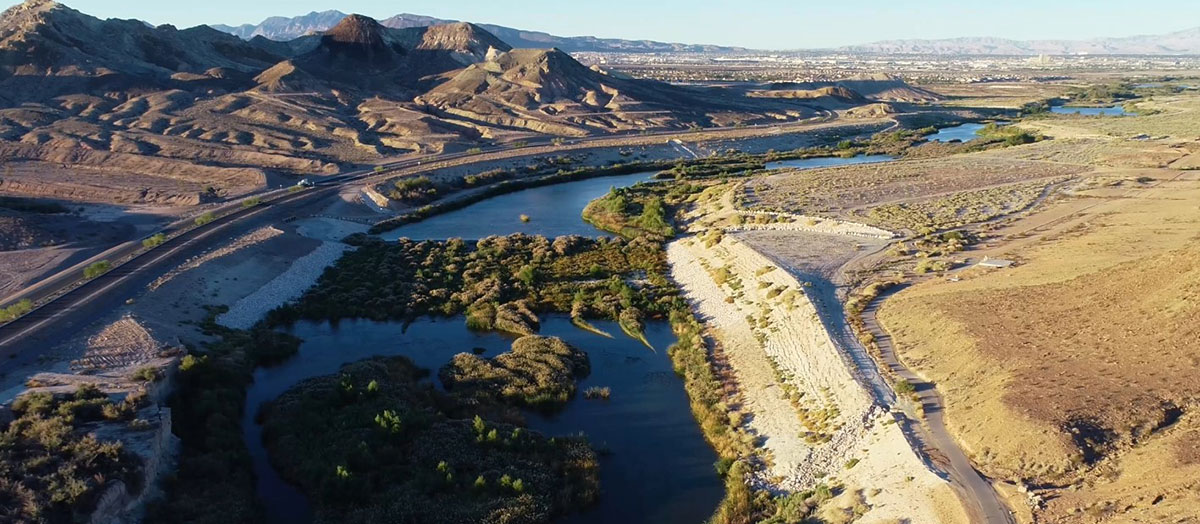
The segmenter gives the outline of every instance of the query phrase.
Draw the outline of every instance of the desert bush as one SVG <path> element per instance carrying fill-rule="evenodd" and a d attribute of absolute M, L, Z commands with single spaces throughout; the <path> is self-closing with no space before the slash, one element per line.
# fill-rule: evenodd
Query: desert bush
<path fill-rule="evenodd" d="M 584 398 L 591 399 L 608 400 L 611 396 L 611 388 L 607 387 L 602 387 L 594 386 L 587 388 L 584 392 Z"/>
<path fill-rule="evenodd" d="M 212 222 L 216 219 L 215 215 L 211 212 L 207 212 L 202 214 L 194 219 L 194 224 L 197 226 L 202 226 L 208 224 Z"/>
<path fill-rule="evenodd" d="M 153 248 L 158 246 L 162 244 L 166 241 L 166 237 L 164 233 L 158 233 L 142 240 L 143 247 L 148 248 Z"/>
<path fill-rule="evenodd" d="M 22 299 L 16 303 L 0 309 L 0 323 L 9 322 L 18 318 L 33 310 L 34 304 L 30 299 Z"/>
<path fill-rule="evenodd" d="M 145 366 L 136 370 L 130 377 L 134 380 L 144 382 L 155 382 L 161 377 L 158 368 L 151 366 Z"/>
<path fill-rule="evenodd" d="M 104 419 L 105 408 L 114 407 L 113 403 L 93 388 L 84 388 L 69 397 L 58 398 L 47 394 L 28 394 L 17 399 L 12 406 L 14 418 L 0 434 L 0 498 L 0 521 L 11 522 L 73 523 L 86 520 L 102 492 L 114 482 L 120 481 L 132 486 L 139 486 L 141 464 L 138 459 L 124 450 L 120 442 L 100 441 L 83 426 L 90 422 Z"/>
<path fill-rule="evenodd" d="M 83 276 L 87 279 L 93 279 L 113 269 L 111 263 L 106 260 L 102 260 L 91 264 L 84 269 Z"/>

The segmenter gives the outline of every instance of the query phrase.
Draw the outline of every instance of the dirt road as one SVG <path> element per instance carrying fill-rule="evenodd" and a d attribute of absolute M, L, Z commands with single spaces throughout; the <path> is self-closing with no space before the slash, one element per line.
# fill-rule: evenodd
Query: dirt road
<path fill-rule="evenodd" d="M 928 465 L 940 473 L 956 490 L 971 516 L 971 522 L 987 524 L 1016 524 L 1012 513 L 988 480 L 979 473 L 948 431 L 943 418 L 943 403 L 935 388 L 902 365 L 896 357 L 889 335 L 878 324 L 875 315 L 881 302 L 892 294 L 888 293 L 874 300 L 863 314 L 863 318 L 884 352 L 884 361 L 877 364 L 850 329 L 843 304 L 849 285 L 848 271 L 866 263 L 886 246 L 886 242 L 866 243 L 861 239 L 820 233 L 758 232 L 738 234 L 759 252 L 810 285 L 807 289 L 827 330 L 844 354 L 846 361 L 854 366 L 856 376 L 878 403 L 888 409 L 903 411 L 908 420 L 906 436 Z M 913 383 L 923 405 L 924 417 L 920 415 L 910 401 L 899 399 L 879 370 L 878 364 L 886 366 L 894 375 Z"/>

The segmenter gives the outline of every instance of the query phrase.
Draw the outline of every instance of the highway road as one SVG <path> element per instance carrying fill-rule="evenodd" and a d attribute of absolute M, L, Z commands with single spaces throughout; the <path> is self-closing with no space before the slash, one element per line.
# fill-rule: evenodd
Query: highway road
<path fill-rule="evenodd" d="M 74 267 L 47 278 L 5 299 L 0 307 L 27 298 L 40 305 L 36 310 L 16 320 L 0 326 L 0 373 L 34 361 L 46 350 L 78 334 L 79 330 L 138 294 L 139 289 L 184 261 L 260 227 L 299 215 L 324 199 L 335 197 L 344 186 L 370 183 L 391 175 L 392 171 L 439 163 L 475 156 L 484 161 L 540 155 L 554 152 L 621 146 L 624 140 L 685 139 L 728 132 L 765 136 L 792 131 L 797 132 L 831 126 L 832 114 L 807 121 L 747 128 L 709 128 L 692 131 L 669 131 L 633 136 L 605 136 L 571 140 L 548 151 L 549 143 L 539 143 L 517 148 L 497 147 L 471 152 L 434 155 L 381 164 L 382 173 L 375 168 L 351 172 L 321 179 L 316 187 L 297 192 L 281 189 L 253 195 L 264 202 L 259 206 L 243 207 L 237 201 L 211 211 L 220 218 L 198 228 L 189 220 L 176 222 L 167 228 L 169 240 L 154 249 L 144 250 L 139 240 L 119 245 Z M 108 260 L 118 265 L 108 273 L 87 281 L 82 278 L 82 268 L 97 260 Z M 868 121 L 854 121 L 846 125 L 865 125 Z M 118 263 L 131 256 L 128 262 Z"/>

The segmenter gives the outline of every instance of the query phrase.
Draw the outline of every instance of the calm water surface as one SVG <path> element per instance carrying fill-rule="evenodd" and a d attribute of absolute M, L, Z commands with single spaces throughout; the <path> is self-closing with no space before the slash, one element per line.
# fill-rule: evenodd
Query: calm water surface
<path fill-rule="evenodd" d="M 434 216 L 422 221 L 405 225 L 382 236 L 390 241 L 404 237 L 417 240 L 454 238 L 479 239 L 493 235 L 507 235 L 518 232 L 549 237 L 566 235 L 603 236 L 611 235 L 581 220 L 582 209 L 591 201 L 605 194 L 613 187 L 623 187 L 650 180 L 657 170 L 627 175 L 594 178 L 528 189 L 487 199 L 458 210 Z M 529 222 L 522 222 L 521 214 L 529 215 Z"/>
<path fill-rule="evenodd" d="M 560 337 L 589 354 L 592 373 L 578 384 L 580 392 L 590 386 L 607 386 L 613 390 L 609 401 L 586 400 L 579 394 L 556 416 L 528 413 L 528 426 L 549 435 L 586 434 L 595 447 L 605 451 L 600 466 L 602 496 L 595 508 L 562 519 L 569 523 L 700 523 L 711 515 L 724 492 L 713 466 L 717 456 L 707 444 L 691 414 L 688 398 L 665 350 L 675 339 L 667 322 L 647 322 L 646 335 L 655 351 L 622 334 L 616 322 L 593 322 L 599 328 L 615 335 L 611 339 L 578 329 L 563 315 L 543 317 L 541 334 Z M 497 334 L 468 331 L 462 318 L 421 319 L 405 327 L 399 323 L 362 320 L 295 324 L 290 332 L 304 339 L 298 356 L 279 366 L 257 370 L 247 397 L 244 429 L 258 479 L 258 490 L 274 523 L 310 521 L 312 510 L 303 494 L 282 480 L 271 466 L 261 442 L 261 427 L 253 421 L 259 407 L 304 379 L 336 373 L 342 365 L 374 356 L 405 355 L 434 373 L 431 379 L 437 385 L 436 370 L 458 353 L 484 348 L 484 356 L 494 356 L 508 350 L 513 337 Z"/>
<path fill-rule="evenodd" d="M 927 139 L 933 142 L 948 142 L 955 141 L 966 142 L 978 138 L 977 132 L 984 128 L 986 124 L 976 123 L 965 123 L 956 126 L 948 127 L 939 129 L 936 133 L 928 136 Z"/>
<path fill-rule="evenodd" d="M 889 155 L 860 155 L 855 157 L 845 158 L 838 157 L 812 158 L 780 161 L 767 163 L 766 168 L 771 169 L 789 168 L 796 169 L 812 169 L 826 167 L 831 167 L 856 164 L 875 163 L 885 162 L 895 160 L 895 158 Z"/>
<path fill-rule="evenodd" d="M 1058 114 L 1075 114 L 1087 116 L 1125 116 L 1127 113 L 1123 106 L 1101 107 L 1083 107 L 1061 106 L 1051 106 L 1051 112 Z"/>

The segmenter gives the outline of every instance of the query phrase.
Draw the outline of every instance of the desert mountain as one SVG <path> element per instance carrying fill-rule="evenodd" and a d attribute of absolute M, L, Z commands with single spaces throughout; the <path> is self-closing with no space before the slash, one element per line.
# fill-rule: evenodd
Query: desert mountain
<path fill-rule="evenodd" d="M 834 95 L 816 99 L 752 98 L 730 89 L 688 87 L 631 78 L 584 66 L 559 49 L 516 49 L 481 26 L 465 23 L 418 25 L 423 20 L 409 20 L 410 27 L 391 28 L 363 15 L 342 16 L 330 30 L 280 43 L 259 34 L 247 41 L 207 27 L 179 30 L 171 26 L 151 27 L 137 20 L 100 20 L 48 0 L 29 0 L 0 14 L 0 161 L 7 171 L 0 184 L 2 192 L 120 202 L 187 204 L 237 196 L 269 184 L 287 183 L 280 175 L 324 173 L 410 152 L 430 152 L 545 136 L 584 136 L 626 131 L 777 122 L 808 117 L 830 108 Z M 843 97 L 835 108 L 845 107 L 850 99 Z"/>
<path fill-rule="evenodd" d="M 173 75 L 179 73 L 204 76 L 215 69 L 254 73 L 278 61 L 279 57 L 231 36 L 206 27 L 179 30 L 170 26 L 151 27 L 134 20 L 99 20 L 49 0 L 31 0 L 4 11 L 0 18 L 0 99 L 14 102 L 60 93 L 67 93 L 90 87 L 103 87 L 111 89 L 171 85 Z"/>
<path fill-rule="evenodd" d="M 344 17 L 334 28 L 318 36 L 306 36 L 280 47 L 272 46 L 265 49 L 285 54 L 290 59 L 259 76 L 259 84 L 268 84 L 268 90 L 278 91 L 280 81 L 287 83 L 299 82 L 310 87 L 318 79 L 330 85 L 351 88 L 362 88 L 385 94 L 396 94 L 398 89 L 415 89 L 426 76 L 439 75 L 484 60 L 490 52 L 510 51 L 509 46 L 477 26 L 465 23 L 458 23 L 397 29 L 389 28 L 368 17 L 357 15 Z M 256 38 L 252 44 L 263 45 L 262 38 Z"/>
<path fill-rule="evenodd" d="M 736 47 L 671 43 L 642 40 L 606 39 L 592 36 L 561 37 L 542 32 L 529 31 L 491 24 L 477 24 L 483 29 L 515 48 L 556 48 L 568 52 L 629 52 L 633 53 L 656 52 L 728 52 L 744 50 Z M 219 24 L 210 26 L 214 28 L 248 40 L 259 36 L 278 41 L 286 41 L 328 30 L 348 15 L 337 11 L 324 11 L 293 17 L 271 17 L 258 24 L 246 24 L 236 27 Z M 448 24 L 456 21 L 412 14 L 400 14 L 379 21 L 382 26 L 399 29 Z"/>
<path fill-rule="evenodd" d="M 1047 54 L 1054 55 L 1096 54 L 1103 55 L 1191 55 L 1200 54 L 1200 27 L 1159 35 L 1143 35 L 1127 37 L 1084 40 L 1017 40 L 987 37 L 926 40 L 891 40 L 841 48 L 846 52 L 891 54 L 968 55 L 1005 55 L 1014 56 Z"/>
<path fill-rule="evenodd" d="M 774 112 L 782 119 L 811 113 L 810 109 L 797 104 L 785 105 L 718 97 L 709 91 L 644 80 L 636 80 L 586 67 L 559 49 L 517 49 L 509 52 L 496 54 L 484 62 L 475 64 L 452 74 L 447 80 L 415 100 L 450 114 L 501 126 L 568 135 L 584 135 L 599 130 L 617 130 L 690 124 L 711 125 L 720 123 L 724 117 L 751 122 Z"/>
<path fill-rule="evenodd" d="M 330 29 L 337 24 L 348 15 L 339 11 L 330 10 L 321 12 L 311 12 L 306 15 L 294 17 L 286 17 L 278 16 L 270 17 L 257 24 L 244 24 L 236 27 L 220 24 L 211 24 L 210 27 L 246 40 L 252 39 L 259 36 L 276 41 L 289 41 L 307 35 L 321 33 Z"/>

